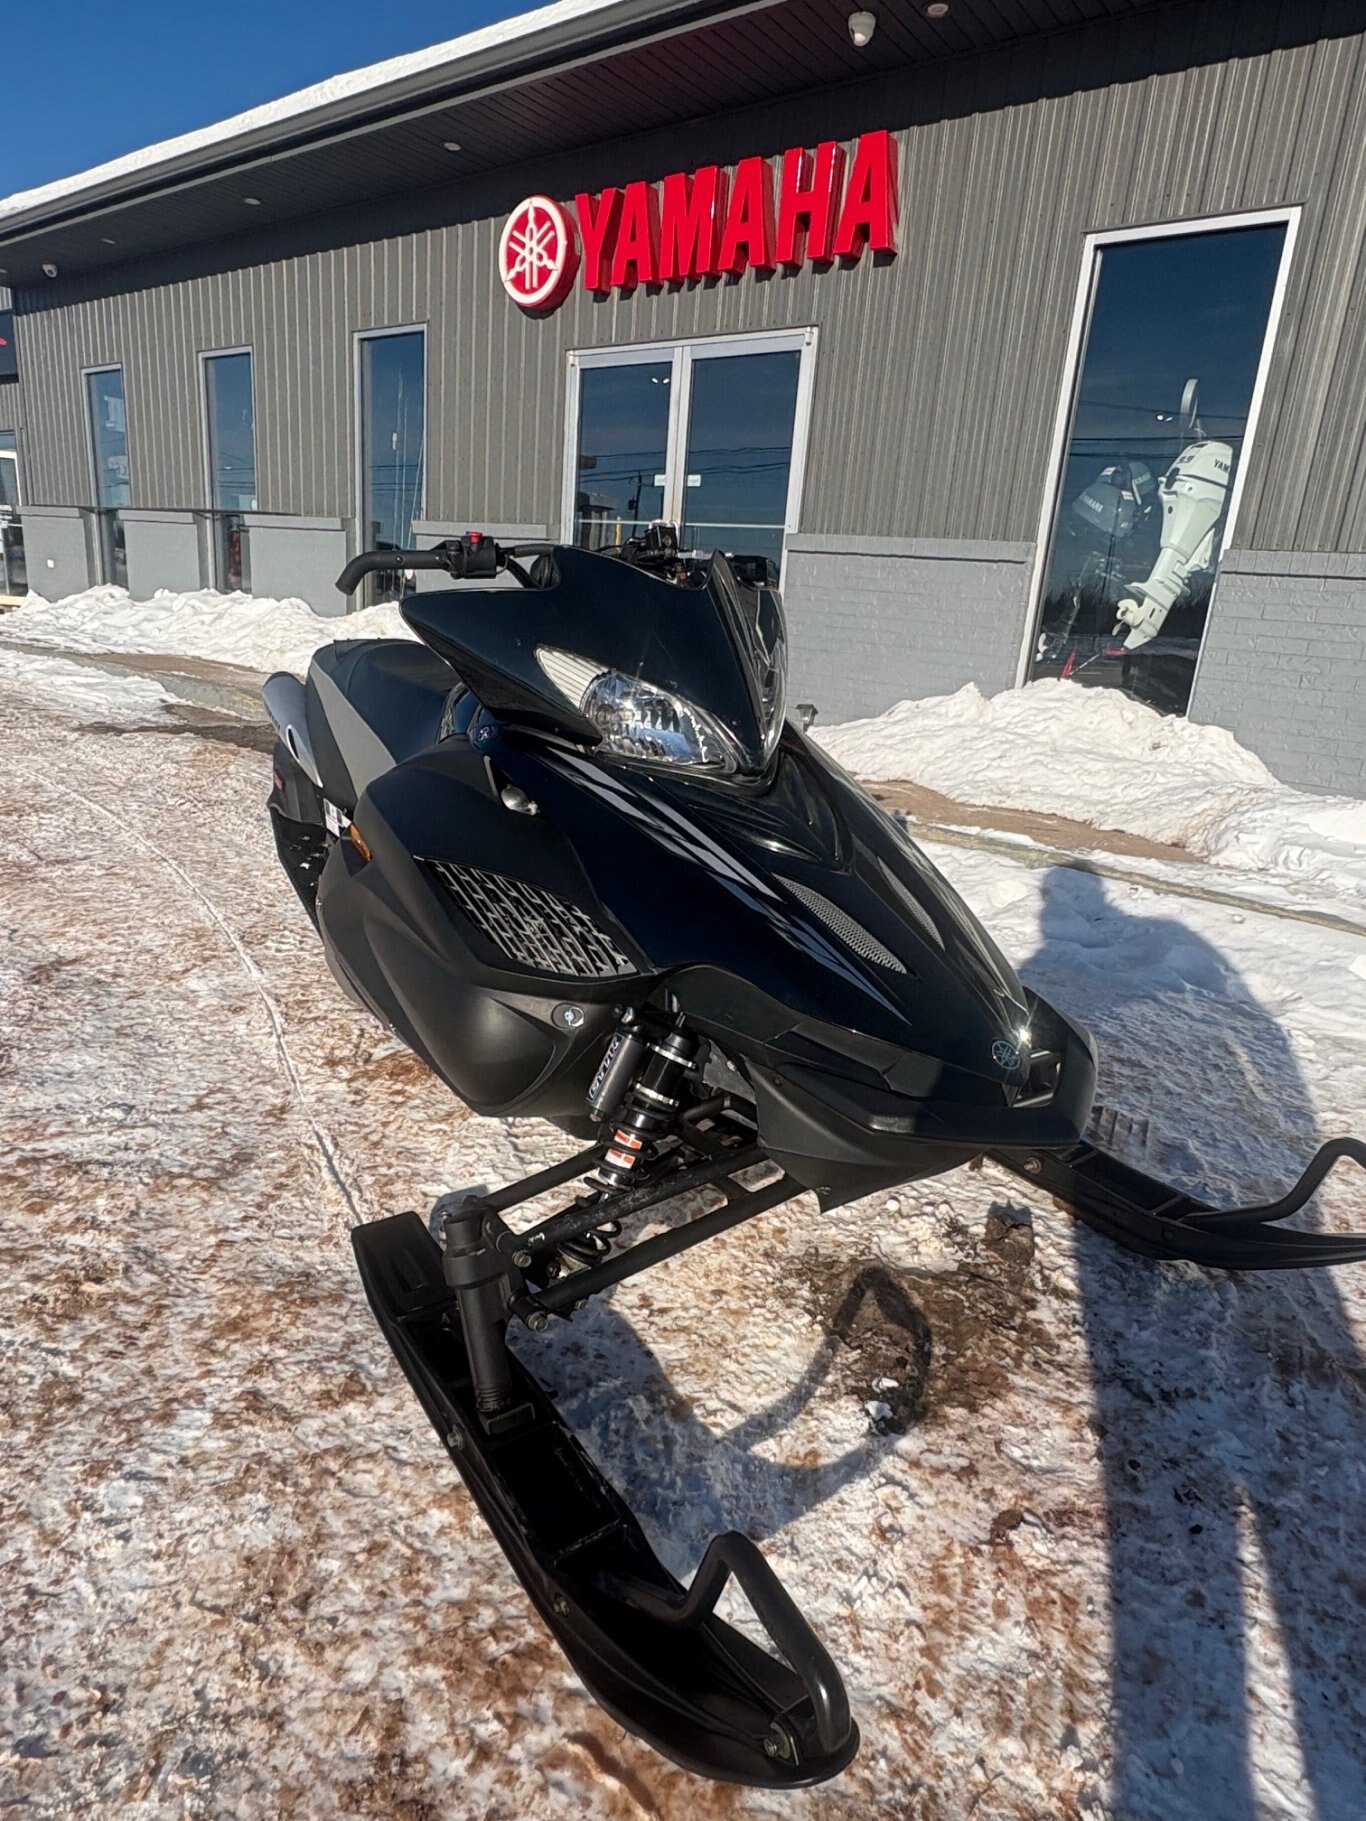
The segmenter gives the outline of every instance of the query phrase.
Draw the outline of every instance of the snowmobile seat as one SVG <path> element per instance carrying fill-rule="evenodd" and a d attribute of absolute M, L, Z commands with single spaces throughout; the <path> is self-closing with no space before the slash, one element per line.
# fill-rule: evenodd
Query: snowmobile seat
<path fill-rule="evenodd" d="M 352 812 L 361 794 L 373 779 L 436 742 L 448 699 L 463 687 L 453 668 L 423 644 L 404 639 L 341 640 L 317 650 L 308 669 L 306 696 L 307 729 L 326 797 L 344 811 Z"/>

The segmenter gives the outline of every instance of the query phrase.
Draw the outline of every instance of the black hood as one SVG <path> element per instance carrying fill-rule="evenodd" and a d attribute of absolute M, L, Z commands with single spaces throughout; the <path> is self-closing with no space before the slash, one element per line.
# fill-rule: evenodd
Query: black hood
<path fill-rule="evenodd" d="M 787 727 L 768 775 L 760 784 L 719 784 L 653 773 L 502 734 L 487 751 L 570 838 L 598 901 L 611 913 L 654 974 L 671 974 L 683 1008 L 768 1044 L 785 1028 L 853 1034 L 843 1053 L 910 1054 L 977 1079 L 993 1093 L 1013 1091 L 1027 1072 L 1029 1010 L 1019 979 L 962 900 L 891 818 L 799 733 Z M 905 1081 L 927 1079 L 927 1071 L 906 1065 Z"/>

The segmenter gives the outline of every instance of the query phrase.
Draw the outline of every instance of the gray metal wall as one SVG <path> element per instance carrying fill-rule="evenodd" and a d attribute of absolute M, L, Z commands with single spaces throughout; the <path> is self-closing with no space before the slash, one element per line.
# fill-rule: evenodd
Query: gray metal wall
<path fill-rule="evenodd" d="M 1366 64 L 1360 35 L 1276 48 L 1276 6 L 1190 5 L 1033 40 L 1011 51 L 955 61 L 576 155 L 369 211 L 283 229 L 100 280 L 107 294 L 65 279 L 19 296 L 28 412 L 29 497 L 83 502 L 88 492 L 80 367 L 119 360 L 125 366 L 134 503 L 174 508 L 203 504 L 197 352 L 250 343 L 257 359 L 259 500 L 263 511 L 346 517 L 353 512 L 352 331 L 391 324 L 429 324 L 429 518 L 558 522 L 567 348 L 818 322 L 822 331 L 802 529 L 810 533 L 1019 543 L 1034 538 L 1085 231 L 1301 202 L 1306 213 L 1263 422 L 1248 477 L 1238 541 L 1256 549 L 1366 549 Z M 522 316 L 497 285 L 494 245 L 507 207 L 533 187 L 557 194 L 881 124 L 897 129 L 902 146 L 903 250 L 895 261 L 594 299 L 581 292 L 546 321 Z"/>

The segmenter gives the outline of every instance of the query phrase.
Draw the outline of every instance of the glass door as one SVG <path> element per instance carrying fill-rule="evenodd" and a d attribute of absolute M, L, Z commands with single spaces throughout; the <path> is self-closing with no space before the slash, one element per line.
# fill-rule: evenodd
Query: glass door
<path fill-rule="evenodd" d="M 672 356 L 658 359 L 588 367 L 581 375 L 572 514 L 572 542 L 591 550 L 617 544 L 663 516 L 667 475 L 673 372 Z"/>
<path fill-rule="evenodd" d="M 683 463 L 680 536 L 684 546 L 764 556 L 781 568 L 791 475 L 801 352 L 792 350 L 692 357 L 688 428 Z"/>
<path fill-rule="evenodd" d="M 799 330 L 769 335 L 579 353 L 571 356 L 571 437 L 564 516 L 574 542 L 592 549 L 614 544 L 660 518 L 678 526 L 682 547 L 766 557 L 781 570 L 786 533 L 797 528 L 815 331 Z"/>

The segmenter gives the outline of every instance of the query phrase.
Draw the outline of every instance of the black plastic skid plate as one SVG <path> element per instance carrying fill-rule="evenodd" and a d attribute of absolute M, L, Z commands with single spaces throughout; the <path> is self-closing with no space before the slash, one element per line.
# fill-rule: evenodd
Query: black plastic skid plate
<path fill-rule="evenodd" d="M 476 1413 L 453 1296 L 443 1280 L 441 1253 L 417 1215 L 405 1214 L 361 1226 L 352 1235 L 364 1288 L 379 1325 L 481 1511 L 532 1601 L 593 1696 L 623 1727 L 690 1771 L 721 1780 L 771 1787 L 798 1787 L 831 1778 L 851 1762 L 859 1743 L 838 1673 L 754 1546 L 736 1534 L 714 1541 L 690 1594 L 662 1567 L 624 1501 L 597 1469 L 534 1379 L 513 1360 L 521 1421 L 502 1434 L 489 1435 Z M 715 1616 L 710 1607 L 732 1571 L 793 1667 L 777 1660 Z"/>

